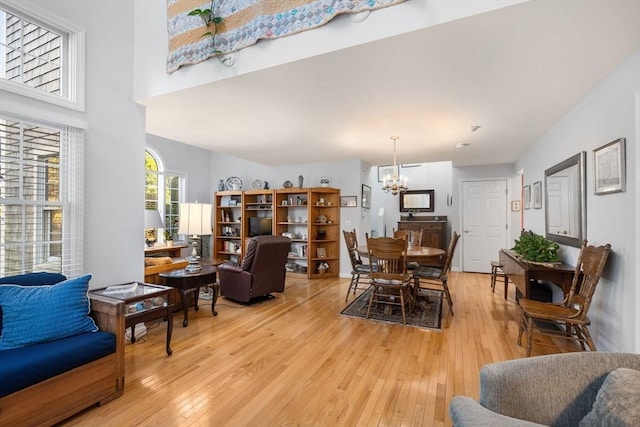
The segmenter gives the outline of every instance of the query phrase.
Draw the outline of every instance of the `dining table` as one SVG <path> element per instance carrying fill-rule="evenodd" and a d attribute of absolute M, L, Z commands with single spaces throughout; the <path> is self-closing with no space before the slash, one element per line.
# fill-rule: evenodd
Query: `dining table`
<path fill-rule="evenodd" d="M 438 266 L 444 264 L 444 257 L 446 254 L 445 250 L 438 248 L 422 246 L 407 246 L 407 262 L 416 262 L 421 265 L 429 265 Z M 362 256 L 368 257 L 368 249 L 366 245 L 356 247 L 357 252 Z"/>
<path fill-rule="evenodd" d="M 439 248 L 413 245 L 407 247 L 407 263 L 416 262 L 421 266 L 426 266 L 440 268 L 442 267 L 445 261 L 446 251 Z M 419 295 L 418 290 L 414 288 L 412 293 L 415 303 L 422 306 L 424 310 L 428 309 L 430 301 L 429 297 L 425 295 Z M 368 249 L 367 246 L 357 246 L 356 251 L 362 256 L 369 257 Z"/>

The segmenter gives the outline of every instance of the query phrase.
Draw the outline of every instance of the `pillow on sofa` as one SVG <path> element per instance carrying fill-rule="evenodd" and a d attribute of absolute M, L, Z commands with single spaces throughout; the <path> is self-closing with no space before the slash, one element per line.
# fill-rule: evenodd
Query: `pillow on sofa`
<path fill-rule="evenodd" d="M 27 286 L 48 285 L 52 285 L 68 279 L 63 275 L 58 273 L 42 272 L 37 272 L 35 273 L 28 273 L 0 278 L 0 285 L 5 284 L 10 284 Z"/>
<path fill-rule="evenodd" d="M 0 336 L 0 350 L 16 348 L 31 344 L 53 340 L 85 332 L 94 332 L 98 330 L 92 318 L 88 316 L 90 309 L 89 300 L 87 294 L 89 281 L 92 275 L 87 275 L 72 279 L 48 286 L 32 286 L 6 285 L 0 286 L 0 304 L 2 308 L 3 326 Z"/>
<path fill-rule="evenodd" d="M 27 286 L 44 285 L 52 285 L 68 279 L 65 276 L 59 273 L 41 272 L 37 272 L 35 273 L 28 273 L 0 278 L 0 285 L 11 284 Z M 0 305 L 0 335 L 2 330 L 2 308 Z"/>
<path fill-rule="evenodd" d="M 640 371 L 626 368 L 618 368 L 607 375 L 597 395 L 591 411 L 580 422 L 580 427 L 621 426 L 636 426 L 640 425 L 640 391 Z"/>

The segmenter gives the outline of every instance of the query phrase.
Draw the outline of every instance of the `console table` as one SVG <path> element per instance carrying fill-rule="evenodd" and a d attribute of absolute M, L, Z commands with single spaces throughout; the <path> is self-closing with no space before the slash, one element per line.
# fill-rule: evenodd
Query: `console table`
<path fill-rule="evenodd" d="M 499 253 L 499 260 L 503 265 L 503 271 L 510 281 L 514 283 L 524 298 L 530 299 L 531 291 L 531 280 L 540 280 L 552 282 L 561 287 L 565 296 L 569 294 L 575 270 L 575 267 L 565 264 L 561 264 L 550 267 L 524 262 L 518 259 L 510 250 L 502 249 Z"/>

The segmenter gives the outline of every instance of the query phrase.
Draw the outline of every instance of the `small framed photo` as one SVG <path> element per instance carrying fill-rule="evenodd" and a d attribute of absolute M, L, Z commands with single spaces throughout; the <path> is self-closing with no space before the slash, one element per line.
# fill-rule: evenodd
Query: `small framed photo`
<path fill-rule="evenodd" d="M 361 197 L 362 203 L 362 208 L 365 209 L 371 209 L 371 189 L 372 188 L 367 185 L 363 184 L 362 187 L 362 193 Z"/>
<path fill-rule="evenodd" d="M 317 248 L 317 254 L 318 258 L 326 258 L 327 256 L 326 249 L 321 247 L 319 248 Z"/>
<path fill-rule="evenodd" d="M 343 207 L 357 207 L 357 196 L 342 196 L 340 199 L 340 206 Z"/>
<path fill-rule="evenodd" d="M 511 210 L 515 212 L 521 210 L 521 204 L 520 200 L 514 200 L 512 201 L 511 202 Z"/>
<path fill-rule="evenodd" d="M 593 160 L 594 170 L 594 194 L 599 195 L 626 191 L 626 169 L 625 138 L 619 138 L 594 150 Z"/>
<path fill-rule="evenodd" d="M 392 165 L 387 165 L 383 166 L 378 166 L 378 182 L 383 182 L 387 176 L 399 176 L 399 168 L 397 164 L 395 167 Z"/>
<path fill-rule="evenodd" d="M 532 190 L 532 204 L 534 209 L 541 209 L 542 207 L 542 200 L 541 202 L 542 194 L 542 185 L 541 181 L 538 181 L 533 183 Z"/>
<path fill-rule="evenodd" d="M 531 189 L 530 185 L 525 185 L 523 188 L 523 199 L 524 209 L 526 210 L 531 208 Z"/>

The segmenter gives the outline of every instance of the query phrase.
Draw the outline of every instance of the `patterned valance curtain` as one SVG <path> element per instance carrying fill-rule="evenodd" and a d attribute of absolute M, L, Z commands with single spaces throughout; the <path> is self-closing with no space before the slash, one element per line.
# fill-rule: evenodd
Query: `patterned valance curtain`
<path fill-rule="evenodd" d="M 341 13 L 356 13 L 377 9 L 401 3 L 405 0 L 215 0 L 214 5 L 215 15 L 223 17 L 224 21 L 219 27 L 216 37 L 216 50 L 226 54 L 253 45 L 260 39 L 276 38 L 290 35 L 324 25 Z M 206 31 L 202 19 L 197 16 L 188 16 L 189 12 L 195 9 L 207 9 L 211 7 L 211 0 L 168 0 L 168 20 L 169 52 L 167 64 L 167 73 L 173 73 L 182 65 L 199 63 L 214 55 L 210 37 L 201 37 Z"/>

